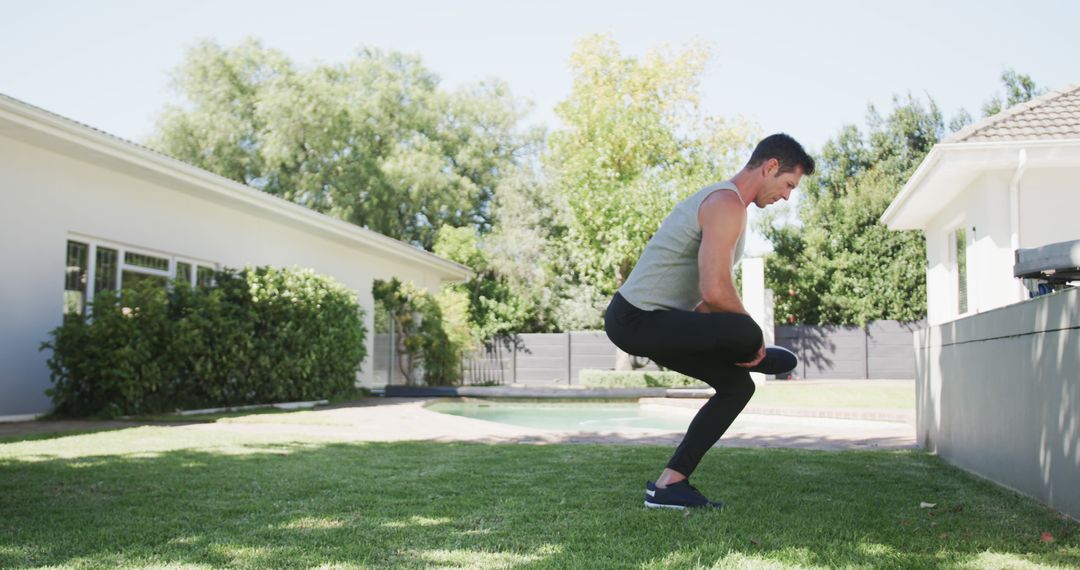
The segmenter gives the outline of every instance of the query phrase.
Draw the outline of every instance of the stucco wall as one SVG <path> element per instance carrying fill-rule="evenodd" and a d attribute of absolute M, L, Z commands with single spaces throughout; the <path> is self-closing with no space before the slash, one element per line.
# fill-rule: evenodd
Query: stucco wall
<path fill-rule="evenodd" d="M 0 416 L 44 412 L 51 406 L 43 392 L 49 385 L 45 354 L 37 347 L 61 321 L 67 239 L 80 237 L 108 241 L 169 255 L 177 255 L 234 267 L 246 265 L 301 266 L 334 277 L 356 292 L 366 312 L 369 360 L 362 365 L 361 382 L 372 382 L 372 279 L 396 276 L 430 289 L 438 288 L 439 276 L 429 270 L 377 250 L 371 250 L 260 213 L 247 206 L 238 206 L 195 196 L 178 189 L 0 136 L 0 188 L 3 192 L 3 206 L 0 210 L 0 255 L 5 271 L 0 283 L 1 314 L 0 329 Z"/>
<path fill-rule="evenodd" d="M 1006 264 L 1001 253 L 1009 251 L 1009 230 L 1008 179 L 1004 173 L 988 173 L 978 178 L 951 202 L 943 206 L 926 228 L 928 263 L 928 323 L 937 324 L 959 317 L 957 299 L 958 295 L 956 266 L 952 250 L 952 237 L 957 228 L 964 228 L 968 237 L 968 247 L 966 256 L 968 312 L 973 313 L 1005 304 L 1000 285 L 1001 281 L 1011 285 L 1011 263 Z M 1008 303 L 1017 300 L 1010 297 Z"/>
<path fill-rule="evenodd" d="M 1080 220 L 1076 217 L 1080 209 L 1080 167 L 1030 170 L 1025 173 L 1020 182 L 1020 248 L 1030 248 L 1063 241 L 1080 239 Z"/>
<path fill-rule="evenodd" d="M 1080 518 L 1080 349 L 1080 289 L 1074 288 L 925 329 L 915 334 L 916 364 L 917 436 L 920 445 L 964 469 L 1031 496 L 1075 518 Z"/>

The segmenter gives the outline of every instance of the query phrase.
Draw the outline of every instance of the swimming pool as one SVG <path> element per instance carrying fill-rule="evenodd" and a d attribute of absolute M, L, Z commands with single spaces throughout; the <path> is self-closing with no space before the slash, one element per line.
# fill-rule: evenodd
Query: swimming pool
<path fill-rule="evenodd" d="M 606 432 L 639 429 L 655 429 L 671 431 L 685 431 L 694 414 L 694 410 L 666 406 L 642 405 L 635 403 L 597 403 L 541 402 L 443 402 L 434 403 L 427 406 L 431 411 L 466 417 L 526 427 L 571 431 Z"/>

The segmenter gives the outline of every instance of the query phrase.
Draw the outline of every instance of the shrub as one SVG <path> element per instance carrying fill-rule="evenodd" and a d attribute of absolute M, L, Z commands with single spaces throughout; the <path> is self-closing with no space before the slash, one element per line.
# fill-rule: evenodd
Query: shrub
<path fill-rule="evenodd" d="M 677 372 L 669 371 L 616 371 L 585 369 L 580 372 L 579 379 L 584 386 L 594 388 L 637 388 L 654 387 L 677 388 L 685 387 L 708 388 L 707 384 L 696 379 Z"/>
<path fill-rule="evenodd" d="M 156 409 L 171 396 L 169 366 L 158 348 L 168 342 L 167 301 L 165 290 L 144 282 L 125 291 L 122 298 L 108 291 L 97 295 L 92 306 L 93 322 L 81 317 L 67 316 L 63 325 L 52 332 L 53 341 L 42 346 L 54 350 L 48 364 L 55 386 L 46 392 L 52 396 L 57 412 L 65 414 L 111 416 L 126 413 L 139 413 Z"/>
<path fill-rule="evenodd" d="M 378 280 L 374 282 L 372 291 L 374 299 L 384 307 L 397 332 L 396 337 L 398 366 L 409 385 L 423 383 L 430 386 L 453 385 L 461 381 L 463 352 L 473 346 L 473 341 L 466 323 L 466 299 L 453 292 L 447 292 L 434 296 L 410 283 L 404 283 L 395 278 L 388 281 Z"/>
<path fill-rule="evenodd" d="M 214 286 L 193 288 L 185 283 L 175 283 L 168 290 L 147 281 L 118 292 L 102 291 L 92 302 L 89 317 L 68 316 L 41 347 L 53 351 L 48 363 L 54 386 L 46 392 L 52 397 L 56 414 L 99 417 L 166 412 L 181 408 L 236 405 L 339 397 L 353 392 L 357 368 L 365 356 L 363 313 L 351 291 L 331 279 L 306 270 L 261 267 L 216 272 Z"/>

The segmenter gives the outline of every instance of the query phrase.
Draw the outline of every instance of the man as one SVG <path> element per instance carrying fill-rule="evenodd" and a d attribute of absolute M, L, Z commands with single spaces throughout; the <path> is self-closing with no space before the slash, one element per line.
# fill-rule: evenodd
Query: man
<path fill-rule="evenodd" d="M 708 500 L 690 484 L 688 479 L 702 458 L 747 404 L 756 389 L 750 371 L 778 374 L 793 370 L 797 362 L 793 354 L 779 347 L 764 347 L 762 331 L 745 310 L 733 284 L 733 265 L 742 257 L 748 207 L 751 202 L 762 208 L 790 196 L 804 175 L 813 174 L 815 163 L 798 142 L 786 134 L 775 134 L 760 141 L 744 168 L 729 180 L 708 186 L 676 205 L 647 245 L 632 272 L 610 302 L 605 315 L 605 329 L 612 342 L 627 353 L 650 358 L 659 365 L 707 382 L 716 392 L 695 415 L 684 438 L 656 482 L 647 482 L 645 506 L 683 509 L 689 507 L 722 507 L 722 503 Z"/>

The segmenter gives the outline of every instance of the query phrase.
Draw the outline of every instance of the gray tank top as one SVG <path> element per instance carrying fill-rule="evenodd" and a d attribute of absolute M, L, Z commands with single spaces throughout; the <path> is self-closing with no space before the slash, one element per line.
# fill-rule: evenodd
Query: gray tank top
<path fill-rule="evenodd" d="M 702 234 L 698 218 L 698 211 L 703 201 L 715 191 L 726 190 L 734 191 L 742 199 L 735 185 L 728 180 L 704 188 L 677 204 L 647 244 L 640 258 L 627 279 L 618 291 L 629 302 L 641 310 L 691 310 L 700 300 L 698 255 Z M 743 255 L 745 236 L 745 226 L 735 248 L 733 262 L 739 261 Z"/>

